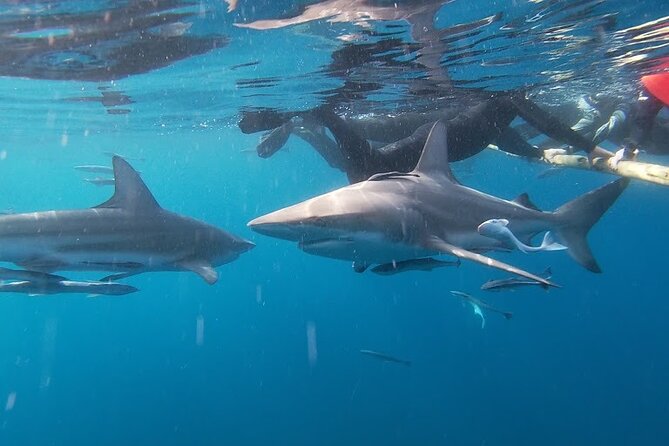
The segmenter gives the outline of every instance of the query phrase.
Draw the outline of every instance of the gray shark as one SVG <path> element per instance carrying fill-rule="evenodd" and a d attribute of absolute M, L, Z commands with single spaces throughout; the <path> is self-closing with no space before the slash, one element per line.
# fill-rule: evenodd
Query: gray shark
<path fill-rule="evenodd" d="M 308 253 L 333 258 L 351 260 L 359 264 L 383 264 L 443 254 L 451 255 L 516 274 L 549 286 L 557 286 L 548 280 L 479 253 L 503 247 L 500 241 L 480 235 L 477 230 L 480 223 L 500 217 L 509 221 L 508 228 L 521 240 L 528 241 L 541 232 L 550 231 L 556 235 L 574 259 L 590 271 L 601 272 L 587 244 L 586 234 L 621 194 L 628 182 L 620 179 L 587 193 L 552 212 L 542 212 L 519 203 L 498 198 L 461 185 L 454 177 L 449 167 L 446 126 L 438 121 L 432 128 L 416 168 L 410 173 L 393 172 L 374 175 L 366 181 L 347 186 L 257 218 L 247 224 L 254 230 L 265 235 L 298 242 L 300 248 Z"/>
<path fill-rule="evenodd" d="M 162 209 L 136 171 L 121 157 L 113 156 L 115 192 L 109 200 L 91 209 L 36 212 L 0 216 L 0 261 L 10 262 L 30 270 L 39 272 L 88 270 L 117 272 L 110 280 L 150 271 L 193 271 L 210 284 L 216 283 L 218 276 L 215 267 L 232 261 L 253 247 L 252 243 L 208 224 Z"/>

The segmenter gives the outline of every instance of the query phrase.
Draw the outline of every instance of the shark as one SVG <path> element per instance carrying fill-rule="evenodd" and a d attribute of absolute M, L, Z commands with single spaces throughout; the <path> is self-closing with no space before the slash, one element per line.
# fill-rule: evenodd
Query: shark
<path fill-rule="evenodd" d="M 367 180 L 341 188 L 259 217 L 247 223 L 251 229 L 264 235 L 296 242 L 304 252 L 316 255 L 351 261 L 359 265 L 386 264 L 444 254 L 475 262 L 521 276 L 548 286 L 558 286 L 547 279 L 482 254 L 504 247 L 503 242 L 480 234 L 477 229 L 481 223 L 493 219 L 508 219 L 508 228 L 522 241 L 530 243 L 533 236 L 550 230 L 577 262 L 592 272 L 602 272 L 586 241 L 586 234 L 622 193 L 628 183 L 626 179 L 614 181 L 581 196 L 551 212 L 540 211 L 516 201 L 505 200 L 462 185 L 454 177 L 448 162 L 447 127 L 439 120 L 432 128 L 415 169 L 409 173 L 391 172 L 374 175 Z"/>
<path fill-rule="evenodd" d="M 114 280 L 145 272 L 160 271 L 188 271 L 196 273 L 209 284 L 215 283 L 219 277 L 215 267 L 232 261 L 255 246 L 253 243 L 209 224 L 171 212 L 161 207 L 139 175 L 125 159 L 115 155 L 112 160 L 115 182 L 115 191 L 111 198 L 99 205 L 88 209 L 47 211 L 6 215 L 0 215 L 0 261 L 12 263 L 30 271 L 50 273 L 54 271 L 104 271 L 116 273 L 100 281 Z"/>

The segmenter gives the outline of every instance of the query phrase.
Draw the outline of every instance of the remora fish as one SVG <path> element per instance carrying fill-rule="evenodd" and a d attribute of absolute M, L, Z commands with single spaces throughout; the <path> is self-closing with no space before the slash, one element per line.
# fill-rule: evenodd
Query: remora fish
<path fill-rule="evenodd" d="M 490 219 L 480 224 L 477 229 L 480 234 L 499 241 L 506 247 L 510 249 L 516 248 L 525 253 L 544 251 L 554 251 L 568 249 L 563 245 L 557 243 L 550 231 L 546 232 L 543 240 L 540 246 L 536 247 L 528 245 L 520 241 L 508 227 L 509 223 L 508 219 Z"/>
<path fill-rule="evenodd" d="M 79 165 L 74 167 L 74 169 L 80 171 L 91 173 L 113 174 L 113 168 L 108 166 L 94 165 Z"/>
<path fill-rule="evenodd" d="M 23 270 L 17 270 L 0 267 L 0 280 L 8 280 L 27 281 L 34 282 L 63 281 L 68 279 L 62 276 L 37 271 Z"/>
<path fill-rule="evenodd" d="M 473 305 L 475 309 L 475 312 L 480 315 L 483 320 L 483 315 L 481 314 L 480 309 L 482 309 L 501 314 L 507 319 L 511 319 L 513 315 L 511 312 L 500 310 L 483 301 L 468 294 L 463 292 L 453 290 L 449 292 L 454 296 L 458 297 Z M 476 312 L 476 307 L 480 310 Z"/>
<path fill-rule="evenodd" d="M 54 280 L 50 281 L 37 281 L 37 282 L 26 280 L 0 283 L 0 292 L 5 292 L 24 293 L 34 295 L 47 295 L 65 293 L 84 293 L 94 295 L 124 295 L 138 291 L 138 289 L 129 285 L 111 282 L 89 281 L 78 281 L 64 280 L 58 281 Z"/>
<path fill-rule="evenodd" d="M 547 288 L 544 284 L 524 278 L 515 277 L 505 279 L 491 280 L 481 285 L 481 290 L 492 291 L 512 290 L 515 288 L 525 286 L 540 286 L 545 289 Z M 548 280 L 552 278 L 552 272 L 549 266 L 540 276 Z"/>
<path fill-rule="evenodd" d="M 391 275 L 408 271 L 424 271 L 428 272 L 440 267 L 459 266 L 460 262 L 459 260 L 453 261 L 444 261 L 432 258 L 420 258 L 379 265 L 371 269 L 372 272 L 381 275 Z"/>
<path fill-rule="evenodd" d="M 402 359 L 383 353 L 371 350 L 361 349 L 360 352 L 361 354 L 369 356 L 386 362 L 391 362 L 401 364 L 407 366 L 411 366 L 411 361 L 406 360 Z"/>
<path fill-rule="evenodd" d="M 215 227 L 188 217 L 179 215 L 161 208 L 136 171 L 121 157 L 113 157 L 113 163 L 116 183 L 114 195 L 107 201 L 91 209 L 37 212 L 0 216 L 0 261 L 11 262 L 30 270 L 46 272 L 68 270 L 111 271 L 121 273 L 109 277 L 114 279 L 150 271 L 193 271 L 210 284 L 216 283 L 218 276 L 215 267 L 234 260 L 240 255 L 253 247 L 252 243 Z"/>
<path fill-rule="evenodd" d="M 112 185 L 116 184 L 114 178 L 105 178 L 98 177 L 94 178 L 84 178 L 84 181 L 97 186 L 102 186 Z"/>
<path fill-rule="evenodd" d="M 391 172 L 372 176 L 369 180 L 347 186 L 257 218 L 247 223 L 254 231 L 270 236 L 294 241 L 307 253 L 357 262 L 364 265 L 383 264 L 443 254 L 448 254 L 525 277 L 550 286 L 557 286 L 541 277 L 475 252 L 503 247 L 499 241 L 480 235 L 477 230 L 480 223 L 493 218 L 506 218 L 514 234 L 524 239 L 548 229 L 557 233 L 574 259 L 590 271 L 601 272 L 587 244 L 586 234 L 620 195 L 628 183 L 625 179 L 618 180 L 583 195 L 552 212 L 541 212 L 516 202 L 504 200 L 461 185 L 456 181 L 449 167 L 445 124 L 438 122 L 432 128 L 416 168 L 410 173 Z"/>

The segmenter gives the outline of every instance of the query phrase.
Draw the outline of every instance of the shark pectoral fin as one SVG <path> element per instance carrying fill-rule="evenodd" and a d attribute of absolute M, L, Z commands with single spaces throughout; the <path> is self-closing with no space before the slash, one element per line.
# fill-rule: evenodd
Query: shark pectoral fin
<path fill-rule="evenodd" d="M 460 258 L 470 260 L 488 266 L 500 269 L 538 282 L 547 286 L 558 287 L 560 286 L 543 278 L 513 266 L 486 256 L 472 252 L 462 248 L 452 245 L 437 237 L 432 237 L 424 244 L 427 249 L 435 250 L 439 252 L 453 255 Z"/>
<path fill-rule="evenodd" d="M 530 199 L 529 195 L 527 193 L 523 193 L 511 201 L 522 206 L 526 208 L 541 212 L 541 209 L 536 206 Z"/>
<path fill-rule="evenodd" d="M 186 270 L 193 272 L 197 274 L 204 279 L 207 283 L 211 285 L 217 282 L 218 278 L 218 273 L 209 262 L 202 260 L 187 260 L 178 263 L 178 266 Z"/>

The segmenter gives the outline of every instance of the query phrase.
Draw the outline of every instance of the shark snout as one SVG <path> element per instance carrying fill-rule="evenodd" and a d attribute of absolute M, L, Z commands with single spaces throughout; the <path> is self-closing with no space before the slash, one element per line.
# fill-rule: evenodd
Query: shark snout
<path fill-rule="evenodd" d="M 287 222 L 272 218 L 270 214 L 251 220 L 247 225 L 250 228 L 254 231 L 264 235 L 285 239 L 292 240 L 299 238 L 300 234 L 298 230 L 299 224 Z"/>
<path fill-rule="evenodd" d="M 235 250 L 240 253 L 243 253 L 248 251 L 254 248 L 256 245 L 252 242 L 248 240 L 240 238 L 238 238 L 233 241 L 233 245 Z"/>

